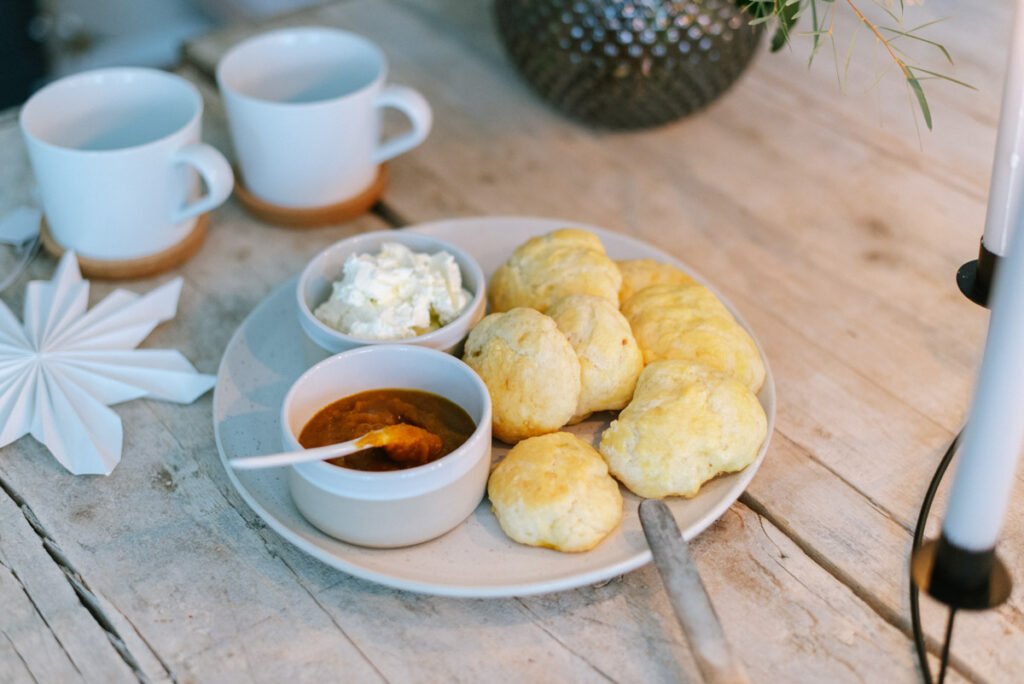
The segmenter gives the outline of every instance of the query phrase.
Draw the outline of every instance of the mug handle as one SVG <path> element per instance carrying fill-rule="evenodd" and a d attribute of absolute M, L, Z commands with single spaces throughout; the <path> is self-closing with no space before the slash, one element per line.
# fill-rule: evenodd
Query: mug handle
<path fill-rule="evenodd" d="M 195 169 L 203 180 L 206 186 L 207 192 L 204 196 L 182 207 L 175 215 L 173 221 L 179 223 L 214 209 L 225 201 L 232 192 L 234 181 L 232 169 L 223 155 L 210 145 L 199 143 L 187 145 L 177 152 L 172 161 L 176 164 L 185 164 Z"/>
<path fill-rule="evenodd" d="M 403 154 L 421 144 L 427 138 L 432 126 L 432 110 L 426 99 L 417 91 L 408 87 L 396 85 L 389 85 L 384 88 L 377 97 L 375 104 L 376 109 L 392 108 L 402 112 L 409 120 L 413 129 L 380 144 L 374 152 L 374 163 L 381 163 Z"/>

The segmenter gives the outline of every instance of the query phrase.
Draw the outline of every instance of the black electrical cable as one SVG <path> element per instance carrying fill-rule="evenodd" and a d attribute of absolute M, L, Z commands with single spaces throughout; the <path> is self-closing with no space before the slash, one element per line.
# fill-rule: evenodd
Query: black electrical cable
<path fill-rule="evenodd" d="M 944 475 L 956 452 L 963 430 L 961 430 L 953 440 L 937 467 L 924 497 L 915 528 L 913 537 L 911 554 L 915 553 L 924 541 L 925 530 L 934 498 Z M 922 629 L 918 588 L 911 577 L 910 585 L 910 601 L 913 637 L 923 678 L 926 684 L 932 684 L 933 680 L 930 672 L 924 634 Z M 951 611 L 947 627 L 946 638 L 941 657 L 939 683 L 943 681 L 948 660 L 953 621 L 955 611 Z"/>
<path fill-rule="evenodd" d="M 946 675 L 952 638 L 952 634 L 956 610 L 955 608 L 951 608 L 948 617 L 944 643 L 941 654 L 939 675 L 937 680 L 938 684 L 944 684 Z"/>

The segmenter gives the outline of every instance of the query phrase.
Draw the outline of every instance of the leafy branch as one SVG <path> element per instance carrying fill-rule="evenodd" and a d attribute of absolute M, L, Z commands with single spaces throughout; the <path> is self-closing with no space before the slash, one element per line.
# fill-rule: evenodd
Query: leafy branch
<path fill-rule="evenodd" d="M 813 60 L 819 49 L 823 38 L 829 38 L 836 61 L 837 77 L 839 72 L 838 53 L 836 49 L 834 29 L 837 5 L 842 5 L 851 11 L 857 22 L 869 32 L 899 70 L 916 101 L 928 130 L 932 129 L 932 113 L 922 84 L 923 80 L 940 79 L 973 89 L 970 85 L 934 70 L 911 64 L 908 55 L 900 48 L 899 42 L 913 41 L 939 53 L 952 66 L 953 58 L 943 45 L 919 34 L 939 21 L 931 21 L 909 29 L 903 27 L 904 0 L 895 0 L 897 12 L 881 0 L 872 0 L 894 22 L 894 26 L 883 25 L 869 18 L 859 5 L 859 0 L 737 0 L 737 4 L 750 14 L 752 25 L 774 23 L 775 31 L 771 40 L 771 51 L 778 51 L 788 44 L 801 17 L 809 14 L 813 44 L 809 60 Z M 844 71 L 848 69 L 853 40 L 847 53 Z"/>

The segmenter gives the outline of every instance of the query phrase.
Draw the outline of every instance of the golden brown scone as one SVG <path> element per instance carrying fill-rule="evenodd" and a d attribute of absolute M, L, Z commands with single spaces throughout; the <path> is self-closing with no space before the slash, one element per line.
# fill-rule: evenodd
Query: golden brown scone
<path fill-rule="evenodd" d="M 766 435 L 767 421 L 763 408 L 750 390 L 731 376 L 706 366 L 678 360 L 653 362 L 642 372 L 632 401 L 602 435 L 600 450 L 612 474 L 637 495 L 650 498 L 678 495 L 689 498 L 697 494 L 702 484 L 719 474 L 742 470 L 754 460 Z"/>
<path fill-rule="evenodd" d="M 623 303 L 634 294 L 645 288 L 658 284 L 688 285 L 696 283 L 690 276 L 671 265 L 650 259 L 634 259 L 632 260 L 620 260 L 615 262 L 619 269 L 622 276 L 622 283 L 619 293 L 619 303 Z"/>
<path fill-rule="evenodd" d="M 573 294 L 588 294 L 605 298 L 617 304 L 621 278 L 618 268 L 606 254 L 600 240 L 593 234 L 583 230 L 567 228 L 532 238 L 518 247 L 506 262 L 499 267 L 493 276 L 488 289 L 492 312 L 502 312 L 517 307 L 528 307 L 544 312 L 558 299 Z"/>
<path fill-rule="evenodd" d="M 638 377 L 643 367 L 643 357 L 630 329 L 629 323 L 612 303 L 605 299 L 589 295 L 573 295 L 559 300 L 549 310 L 549 314 L 575 350 L 581 366 L 581 393 L 572 422 L 579 422 L 595 411 L 622 409 L 631 399 Z"/>
<path fill-rule="evenodd" d="M 495 514 L 502 528 L 508 536 L 519 543 L 567 552 L 586 551 L 594 547 L 619 525 L 623 515 L 623 501 L 618 485 L 608 472 L 607 466 L 598 453 L 587 443 L 570 433 L 559 432 L 522 441 L 510 451 L 493 472 L 488 483 L 488 494 Z"/>
<path fill-rule="evenodd" d="M 710 290 L 699 284 L 688 285 L 656 285 L 648 287 L 630 297 L 622 306 L 622 312 L 629 322 L 643 354 L 645 363 L 669 359 L 679 359 L 707 365 L 733 375 L 756 393 L 763 383 L 766 371 L 760 354 L 754 341 Z"/>
<path fill-rule="evenodd" d="M 493 434 L 503 441 L 513 444 L 525 438 L 555 431 L 565 425 L 575 413 L 581 390 L 580 364 L 572 347 L 551 318 L 532 309 L 517 308 L 505 313 L 487 315 L 472 331 L 465 344 L 464 361 L 478 373 L 488 388 L 492 400 Z"/>

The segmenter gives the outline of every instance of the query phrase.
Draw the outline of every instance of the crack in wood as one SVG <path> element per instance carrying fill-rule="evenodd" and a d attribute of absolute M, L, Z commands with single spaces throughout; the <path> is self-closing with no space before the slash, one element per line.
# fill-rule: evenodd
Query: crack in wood
<path fill-rule="evenodd" d="M 104 630 L 113 647 L 130 666 L 135 659 L 127 646 L 110 620 L 95 594 L 88 588 L 80 574 L 68 565 L 64 565 L 57 561 L 67 580 L 78 596 L 80 601 Z M 129 619 L 123 613 L 119 613 L 130 625 L 139 637 L 146 645 L 164 670 L 171 682 L 177 683 L 177 678 L 169 666 L 150 644 Z M 48 540 L 44 540 L 44 546 L 56 561 L 55 553 L 64 558 L 63 553 Z M 141 674 L 141 666 L 137 669 L 133 667 L 137 675 Z M 143 673 L 142 680 L 146 679 Z"/>
<path fill-rule="evenodd" d="M 15 655 L 16 655 L 18 659 L 22 664 L 25 671 L 34 683 L 38 684 L 38 680 L 21 653 L 18 649 L 16 645 L 7 633 L 3 631 L 0 631 L 0 634 L 2 634 L 6 640 L 11 646 Z M 22 586 L 23 591 L 25 590 L 23 584 Z M 34 603 L 33 601 L 33 605 L 35 605 Z M 40 613 L 40 617 L 42 617 L 41 615 Z M 72 660 L 72 664 L 74 664 L 73 662 Z M 20 585 L 20 579 L 19 582 Z M 27 590 L 26 593 L 27 595 Z M 38 608 L 37 611 L 38 613 Z"/>
<path fill-rule="evenodd" d="M 281 538 L 270 530 L 247 506 L 242 510 L 232 499 L 231 494 L 236 492 L 221 487 L 218 478 L 210 477 L 210 481 L 225 503 L 241 520 L 244 526 L 254 532 L 268 555 L 282 564 L 295 579 L 296 583 L 311 599 L 338 630 L 342 636 L 385 683 L 390 684 L 390 681 L 355 641 L 351 637 L 313 593 L 305 585 L 295 570 L 272 544 L 265 535 L 268 531 L 277 539 Z M 164 423 L 160 415 L 147 402 L 147 406 L 153 418 L 171 438 L 182 452 L 187 454 L 188 450 L 171 428 Z M 198 463 L 199 470 L 205 470 L 206 461 Z"/>
<path fill-rule="evenodd" d="M 847 479 L 828 463 L 816 457 L 813 450 L 787 434 L 776 424 L 773 437 L 780 437 L 790 444 L 795 450 L 818 466 L 822 468 L 856 493 L 862 498 L 875 510 L 885 518 L 908 533 L 912 532 L 912 526 L 910 522 L 903 523 L 894 514 L 868 493 Z M 745 490 L 744 495 L 749 495 L 749 490 Z"/>
<path fill-rule="evenodd" d="M 294 569 L 284 559 L 279 557 L 284 566 L 290 571 L 295 578 L 297 583 L 338 630 L 343 637 L 348 641 L 355 650 L 386 684 L 390 684 L 390 681 L 371 659 L 347 632 L 321 602 L 313 592 L 308 589 Z M 265 538 L 263 543 L 266 544 Z"/>
<path fill-rule="evenodd" d="M 909 618 L 890 608 L 880 599 L 876 597 L 851 575 L 829 560 L 782 520 L 768 512 L 767 508 L 746 491 L 740 496 L 740 502 L 749 507 L 758 517 L 766 520 L 785 535 L 810 559 L 848 589 L 861 601 L 881 618 L 908 637 L 912 637 Z M 961 659 L 951 653 L 949 666 L 968 681 L 983 681 L 982 677 L 975 672 Z M 941 650 L 941 644 L 934 638 L 926 634 L 926 644 L 930 653 L 937 656 Z"/>
<path fill-rule="evenodd" d="M 596 673 L 609 682 L 617 682 L 614 678 L 610 676 L 585 657 L 570 647 L 560 639 L 544 625 L 539 615 L 528 606 L 522 598 L 515 597 L 515 601 L 531 618 L 532 623 L 556 643 L 566 651 L 580 660 L 588 666 Z"/>
<path fill-rule="evenodd" d="M 376 216 L 386 223 L 392 228 L 400 228 L 410 225 L 411 221 L 387 202 L 383 200 L 379 201 L 371 208 L 370 213 Z"/>
<path fill-rule="evenodd" d="M 50 632 L 57 644 L 66 655 L 70 664 L 80 676 L 83 674 L 68 649 L 52 626 L 33 596 L 24 583 L 14 568 L 7 565 L 0 557 L 0 566 L 6 569 L 19 586 L 41 621 Z M 11 643 L 22 662 L 25 662 L 12 641 Z M 9 635 L 5 634 L 10 642 L 11 641 Z M 33 678 L 35 680 L 34 674 L 29 671 Z"/>
<path fill-rule="evenodd" d="M 296 585 L 304 591 L 335 627 L 341 635 L 353 648 L 359 655 L 377 674 L 383 682 L 390 684 L 390 680 L 384 674 L 327 609 L 302 581 L 295 569 L 282 557 L 278 550 L 272 546 L 272 542 L 264 535 L 268 531 L 279 539 L 278 535 L 269 530 L 261 521 L 258 525 L 250 521 L 247 516 L 226 493 L 217 489 L 227 505 L 240 517 L 243 523 L 256 534 L 268 555 L 282 564 L 295 579 Z M 250 515 L 252 511 L 247 511 Z"/>
<path fill-rule="evenodd" d="M 433 33 L 441 37 L 447 42 L 454 42 L 474 56 L 482 63 L 488 65 L 490 69 L 502 73 L 512 74 L 514 69 L 511 61 L 503 58 L 502 53 L 479 49 L 478 45 L 471 40 L 467 40 L 466 25 L 452 21 L 447 17 L 441 15 L 435 10 L 422 6 L 418 1 L 398 0 L 391 0 L 390 4 L 399 10 L 403 11 Z M 523 81 L 516 77 L 517 85 L 523 86 Z"/>
<path fill-rule="evenodd" d="M 364 660 L 380 677 L 383 682 L 390 684 L 390 680 L 379 669 L 373 661 L 355 641 L 319 600 L 302 581 L 295 569 L 282 557 L 278 550 L 271 545 L 271 541 L 263 534 L 269 530 L 260 520 L 260 525 L 253 524 L 229 496 L 218 488 L 226 504 L 240 517 L 244 524 L 256 534 L 267 553 L 282 564 L 295 579 L 296 583 L 311 599 L 338 630 L 343 637 Z M 271 531 L 275 538 L 280 538 Z"/>
<path fill-rule="evenodd" d="M 100 605 L 98 600 L 80 573 L 75 569 L 54 539 L 43 526 L 25 499 L 4 478 L 0 476 L 0 489 L 16 504 L 29 525 L 40 539 L 44 549 L 61 570 L 84 608 L 103 630 L 115 650 L 132 671 L 140 683 L 147 683 L 148 679 L 135 658 L 128 649 L 119 633 Z M 38 607 L 30 595 L 29 599 L 38 612 Z M 69 659 L 77 671 L 77 666 L 68 654 Z M 13 571 L 14 578 L 21 583 Z M 58 638 L 56 642 L 64 648 Z M 23 584 L 22 589 L 28 595 Z"/>
<path fill-rule="evenodd" d="M 807 584 L 801 577 L 796 574 L 782 561 L 789 557 L 783 553 L 777 542 L 771 538 L 764 525 L 764 516 L 757 515 L 759 526 L 764 536 L 775 549 L 779 551 L 779 556 L 775 556 L 769 553 L 768 556 L 774 564 L 808 593 L 824 605 L 830 605 L 829 599 Z M 772 571 L 762 563 L 758 558 L 751 554 L 749 559 L 765 573 L 770 576 Z M 816 627 L 820 623 L 810 610 L 801 605 L 800 608 Z"/>
<path fill-rule="evenodd" d="M 648 642 L 654 642 L 676 648 L 686 648 L 685 644 L 681 641 L 674 637 L 669 637 L 645 634 L 640 630 L 634 628 L 628 625 L 618 624 L 612 624 L 590 616 L 584 615 L 579 615 L 576 619 L 586 622 L 598 625 L 612 632 L 629 632 L 640 635 Z M 591 585 L 591 588 L 595 588 L 599 585 Z"/>

